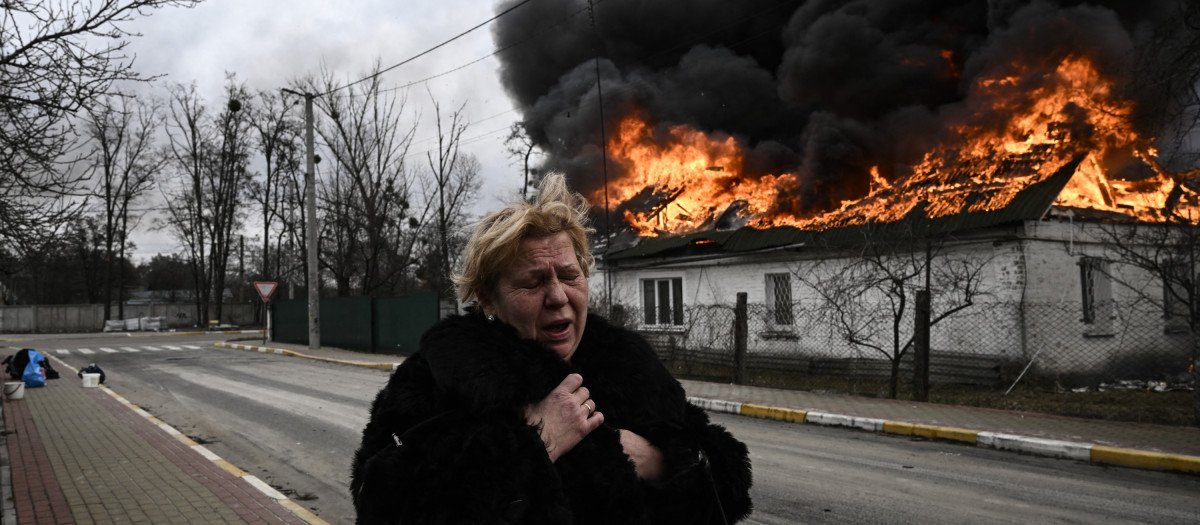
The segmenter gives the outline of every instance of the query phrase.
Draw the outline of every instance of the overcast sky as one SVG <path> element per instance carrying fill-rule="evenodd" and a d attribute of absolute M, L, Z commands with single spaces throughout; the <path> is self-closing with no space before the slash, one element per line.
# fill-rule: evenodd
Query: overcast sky
<path fill-rule="evenodd" d="M 143 35 L 133 39 L 127 50 L 136 57 L 135 67 L 143 76 L 166 75 L 152 90 L 160 96 L 165 96 L 165 83 L 195 83 L 210 105 L 220 99 L 227 72 L 233 73 L 253 91 L 283 88 L 292 79 L 319 74 L 324 67 L 346 81 L 361 79 L 377 60 L 386 68 L 412 57 L 494 16 L 496 7 L 489 0 L 353 0 L 342 2 L 323 0 L 207 0 L 193 9 L 165 8 L 124 27 Z M 472 126 L 464 135 L 464 150 L 477 156 L 482 163 L 484 184 L 476 211 L 480 213 L 496 208 L 519 189 L 518 170 L 503 151 L 509 125 L 520 116 L 498 82 L 496 58 L 488 59 L 408 89 L 408 113 L 413 118 L 420 112 L 422 123 L 410 152 L 410 162 L 424 162 L 424 152 L 434 146 L 435 132 L 423 125 L 432 122 L 432 109 L 426 87 L 435 94 L 444 112 L 466 102 L 464 112 Z M 382 77 L 384 87 L 398 86 L 450 71 L 494 53 L 491 26 L 486 26 Z M 149 220 L 144 220 L 135 237 L 138 259 L 179 250 L 166 232 L 149 232 Z"/>

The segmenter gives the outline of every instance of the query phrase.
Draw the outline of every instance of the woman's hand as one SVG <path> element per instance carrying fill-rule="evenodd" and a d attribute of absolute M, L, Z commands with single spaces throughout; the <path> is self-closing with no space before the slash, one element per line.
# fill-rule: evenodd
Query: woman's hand
<path fill-rule="evenodd" d="M 603 423 L 603 414 L 598 411 L 587 388 L 583 386 L 583 377 L 578 374 L 569 374 L 560 384 L 538 403 L 526 406 L 525 413 L 526 422 L 539 428 L 541 438 L 552 462 L 568 452 L 586 436 Z"/>
<path fill-rule="evenodd" d="M 624 429 L 619 429 L 620 439 L 625 453 L 634 464 L 637 475 L 642 479 L 648 481 L 657 481 L 661 479 L 663 471 L 663 454 L 647 440 L 640 435 Z"/>

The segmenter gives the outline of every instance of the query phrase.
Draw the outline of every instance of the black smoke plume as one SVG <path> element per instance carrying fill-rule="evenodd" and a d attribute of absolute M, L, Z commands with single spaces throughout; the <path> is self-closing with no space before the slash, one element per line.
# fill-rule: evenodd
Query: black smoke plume
<path fill-rule="evenodd" d="M 501 18 L 493 33 L 500 53 L 502 83 L 522 109 L 527 132 L 550 155 L 544 167 L 565 172 L 577 189 L 587 196 L 604 185 L 600 120 L 610 138 L 620 118 L 636 110 L 660 130 L 683 123 L 701 131 L 737 137 L 750 149 L 743 178 L 786 172 L 801 174 L 802 186 L 785 201 L 801 204 L 800 214 L 816 214 L 869 191 L 869 167 L 878 166 L 884 178 L 897 178 L 942 140 L 950 122 L 973 110 L 964 101 L 976 78 L 1013 75 L 1015 64 L 1036 64 L 1025 75 L 1041 75 L 1069 56 L 1087 56 L 1105 76 L 1129 78 L 1140 46 L 1155 34 L 1155 26 L 1176 12 L 1177 0 L 1104 1 L 996 0 L 941 1 L 937 0 L 592 0 L 543 0 L 530 3 Z M 609 180 L 621 177 L 609 163 Z"/>

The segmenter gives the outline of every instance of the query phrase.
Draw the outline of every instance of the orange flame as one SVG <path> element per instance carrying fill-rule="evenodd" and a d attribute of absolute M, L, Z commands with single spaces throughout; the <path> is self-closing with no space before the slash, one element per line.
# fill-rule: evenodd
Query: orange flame
<path fill-rule="evenodd" d="M 991 202 L 982 204 L 975 209 L 997 209 L 1004 206 L 1015 192 L 1051 174 L 1073 157 L 1082 154 L 1086 156 L 1067 185 L 1059 194 L 1058 205 L 1124 213 L 1140 220 L 1162 222 L 1169 193 L 1176 187 L 1175 179 L 1157 166 L 1150 138 L 1140 137 L 1131 124 L 1132 103 L 1115 96 L 1113 84 L 1102 76 L 1087 59 L 1069 56 L 1059 63 L 1054 71 L 1039 78 L 1040 84 L 1031 89 L 1012 77 L 978 82 L 970 98 L 991 104 L 957 129 L 964 141 L 930 153 L 921 164 L 915 166 L 913 179 L 928 179 L 969 166 L 973 172 L 972 183 L 982 185 L 997 181 L 1007 187 Z M 1131 165 L 1154 168 L 1160 173 L 1154 178 L 1137 181 L 1115 179 L 1109 175 L 1121 167 Z M 978 120 L 993 121 L 1000 115 L 1011 115 L 999 126 L 979 125 Z"/>
<path fill-rule="evenodd" d="M 743 179 L 744 147 L 735 138 L 710 136 L 686 126 L 675 126 L 658 134 L 636 114 L 623 119 L 609 146 L 609 154 L 624 175 L 609 186 L 615 202 L 627 204 L 623 219 L 641 235 L 674 234 L 712 228 L 721 213 L 737 203 L 736 211 L 750 226 L 790 225 L 813 229 L 898 220 L 919 208 L 928 218 L 1005 208 L 1021 190 L 1051 175 L 1081 155 L 1086 155 L 1057 201 L 1060 206 L 1119 212 L 1144 221 L 1164 221 L 1171 191 L 1182 197 L 1174 206 L 1186 206 L 1194 211 L 1186 216 L 1200 218 L 1200 199 L 1157 163 L 1151 139 L 1140 137 L 1130 122 L 1132 104 L 1116 96 L 1114 87 L 1083 57 L 1067 57 L 1054 70 L 1036 77 L 1037 84 L 1029 87 L 1028 72 L 1016 66 L 1014 75 L 977 80 L 965 103 L 970 116 L 950 129 L 951 139 L 926 154 L 910 174 L 889 182 L 873 167 L 868 174 L 870 193 L 817 217 L 799 217 L 800 203 L 781 200 L 781 195 L 794 195 L 801 180 L 793 173 L 768 175 L 755 180 Z M 1141 180 L 1114 179 L 1113 174 L 1132 165 L 1141 172 Z"/>
<path fill-rule="evenodd" d="M 640 212 L 626 210 L 624 220 L 641 235 L 672 234 L 696 230 L 715 220 L 717 215 L 735 201 L 745 201 L 745 213 L 755 216 L 774 213 L 777 218 L 788 217 L 788 212 L 777 213 L 781 190 L 795 188 L 800 180 L 793 174 L 769 175 L 755 181 L 739 179 L 744 163 L 743 146 L 733 137 L 714 138 L 683 125 L 675 126 L 666 131 L 666 137 L 656 138 L 650 125 L 634 114 L 624 119 L 609 146 L 609 155 L 624 175 L 609 187 L 611 202 L 626 203 L 635 201 L 641 196 L 650 198 L 651 202 Z M 594 203 L 602 199 L 602 188 L 593 197 Z"/>

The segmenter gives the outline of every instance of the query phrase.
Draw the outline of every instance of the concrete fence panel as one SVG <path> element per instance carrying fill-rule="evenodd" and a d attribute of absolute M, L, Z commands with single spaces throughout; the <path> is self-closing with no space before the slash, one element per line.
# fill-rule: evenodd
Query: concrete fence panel
<path fill-rule="evenodd" d="M 207 327 L 207 320 L 203 324 L 196 319 L 196 307 L 190 304 L 125 305 L 123 318 L 117 319 L 117 308 L 112 309 L 113 319 L 106 323 L 103 305 L 95 304 L 79 305 L 34 305 L 0 306 L 0 333 L 85 333 L 112 330 L 139 331 Z M 223 304 L 221 323 L 226 325 L 245 326 L 257 324 L 259 303 L 248 303 Z M 157 319 L 152 323 L 143 323 L 146 318 Z"/>
<path fill-rule="evenodd" d="M 35 325 L 34 320 L 34 307 L 30 306 L 4 306 L 0 308 L 0 332 L 17 333 L 27 333 L 32 332 Z"/>

